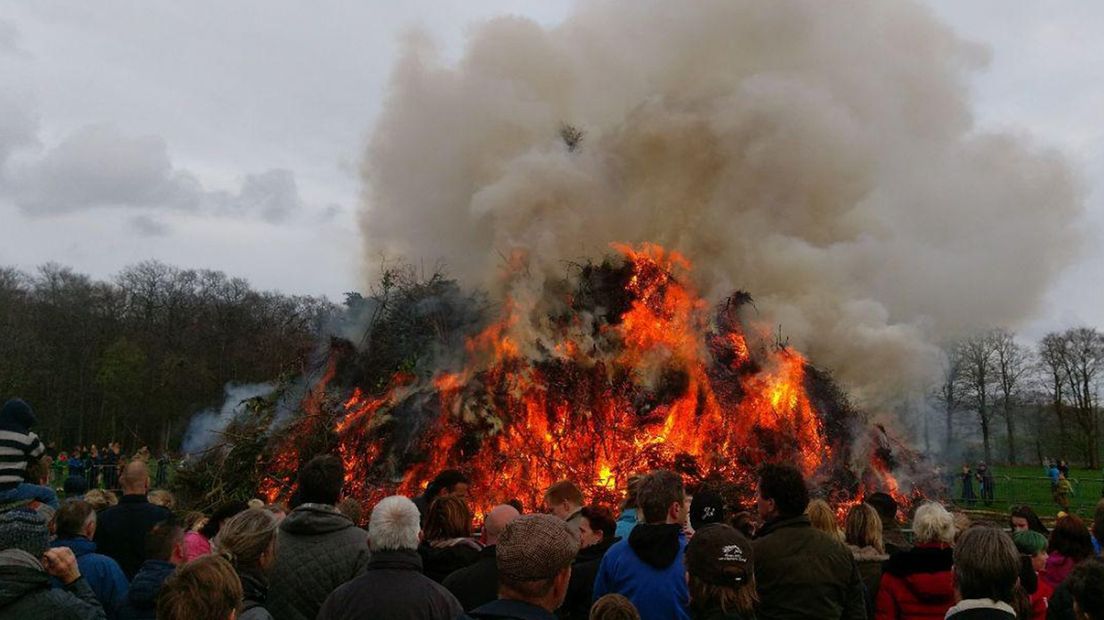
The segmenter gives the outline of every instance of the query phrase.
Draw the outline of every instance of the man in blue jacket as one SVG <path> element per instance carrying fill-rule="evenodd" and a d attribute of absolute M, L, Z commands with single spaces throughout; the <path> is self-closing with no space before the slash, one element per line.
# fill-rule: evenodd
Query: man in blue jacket
<path fill-rule="evenodd" d="M 184 531 L 180 524 L 172 519 L 158 524 L 146 535 L 146 551 L 148 559 L 143 563 L 132 581 L 126 600 L 118 616 L 119 620 L 155 620 L 157 600 L 165 580 L 174 573 L 176 567 L 185 563 L 184 538 Z"/>
<path fill-rule="evenodd" d="M 683 559 L 686 543 L 682 528 L 685 516 L 685 490 L 681 478 L 673 472 L 660 470 L 648 475 L 640 484 L 637 497 L 642 522 L 632 529 L 628 539 L 614 544 L 606 553 L 599 567 L 594 586 L 594 600 L 608 593 L 618 593 L 628 598 L 638 610 L 642 620 L 689 620 L 689 596 Z"/>
<path fill-rule="evenodd" d="M 115 618 L 127 594 L 129 584 L 118 564 L 112 559 L 96 552 L 96 545 L 92 540 L 96 527 L 96 513 L 89 503 L 71 498 L 63 503 L 56 516 L 57 538 L 50 547 L 67 547 L 75 554 L 79 571 L 85 578 L 106 612 L 108 618 Z M 55 581 L 54 587 L 61 587 L 60 582 Z"/>

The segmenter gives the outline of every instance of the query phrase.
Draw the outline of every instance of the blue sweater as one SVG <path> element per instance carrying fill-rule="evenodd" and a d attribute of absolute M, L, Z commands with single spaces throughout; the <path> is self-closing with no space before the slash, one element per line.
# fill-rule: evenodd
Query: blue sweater
<path fill-rule="evenodd" d="M 69 547 L 76 557 L 79 570 L 104 608 L 108 618 L 116 618 L 118 611 L 126 599 L 129 585 L 119 565 L 109 557 L 95 552 L 96 548 L 95 543 L 83 537 L 54 540 L 51 547 Z M 53 587 L 61 587 L 61 584 L 52 578 Z"/>
<path fill-rule="evenodd" d="M 617 520 L 616 525 L 615 536 L 623 540 L 627 540 L 631 532 L 637 524 L 637 508 L 626 508 L 621 514 Z"/>
<path fill-rule="evenodd" d="M 594 600 L 608 593 L 618 593 L 628 598 L 639 612 L 642 620 L 689 620 L 689 595 L 686 579 L 686 571 L 683 559 L 686 545 L 685 536 L 678 532 L 677 552 L 673 540 L 662 540 L 660 528 L 673 528 L 665 531 L 673 537 L 678 526 L 638 525 L 632 531 L 628 539 L 615 544 L 607 551 L 600 564 L 594 584 Z M 643 560 L 641 555 L 648 557 L 650 561 Z"/>

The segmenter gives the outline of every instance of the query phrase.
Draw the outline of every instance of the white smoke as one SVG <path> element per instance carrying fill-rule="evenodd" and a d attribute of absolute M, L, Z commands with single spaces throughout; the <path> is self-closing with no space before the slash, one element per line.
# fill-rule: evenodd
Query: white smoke
<path fill-rule="evenodd" d="M 272 383 L 249 384 L 239 384 L 229 383 L 224 386 L 225 398 L 221 407 L 207 409 L 196 414 L 191 419 L 181 445 L 182 453 L 195 455 L 208 449 L 222 440 L 222 433 L 235 416 L 242 412 L 243 401 L 272 393 L 277 387 Z"/>
<path fill-rule="evenodd" d="M 1073 260 L 1080 245 L 1081 191 L 1066 161 L 1023 136 L 980 132 L 973 124 L 966 80 L 988 60 L 985 49 L 961 40 L 924 7 L 899 0 L 828 3 L 819 0 L 731 1 L 614 0 L 584 4 L 563 24 L 549 29 L 513 16 L 477 26 L 459 62 L 446 66 L 430 42 L 415 36 L 408 41 L 365 159 L 366 198 L 362 214 L 367 270 L 383 255 L 443 261 L 468 284 L 491 284 L 505 256 L 519 248 L 529 252 L 533 272 L 562 272 L 561 260 L 603 255 L 611 241 L 658 242 L 691 258 L 703 290 L 715 297 L 741 287 L 755 296 L 762 320 L 781 329 L 813 362 L 834 372 L 864 405 L 877 407 L 918 391 L 939 371 L 937 340 L 981 325 L 1013 327 L 1032 316 L 1055 275 Z M 570 153 L 558 135 L 564 121 L 586 132 L 580 148 Z"/>

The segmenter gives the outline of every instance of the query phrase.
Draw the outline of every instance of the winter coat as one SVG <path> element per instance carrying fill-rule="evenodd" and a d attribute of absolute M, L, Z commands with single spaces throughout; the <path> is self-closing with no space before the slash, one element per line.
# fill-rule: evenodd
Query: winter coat
<path fill-rule="evenodd" d="M 118 564 L 112 559 L 96 552 L 96 544 L 83 536 L 74 538 L 54 540 L 51 547 L 68 547 L 76 557 L 80 573 L 86 580 L 100 602 L 109 618 L 119 617 L 117 613 L 125 601 L 129 588 L 129 583 Z M 52 578 L 53 587 L 60 587 L 61 583 Z"/>
<path fill-rule="evenodd" d="M 1054 593 L 1054 589 L 1043 579 L 1041 573 L 1037 573 L 1037 580 L 1034 592 L 1029 592 L 1032 611 L 1032 615 L 1031 620 L 1046 620 L 1049 606 L 1049 602 Z"/>
<path fill-rule="evenodd" d="M 132 494 L 123 496 L 117 505 L 106 509 L 98 515 L 98 524 L 94 538 L 99 552 L 112 558 L 118 563 L 127 579 L 132 579 L 141 565 L 146 559 L 145 538 L 154 525 L 171 517 L 172 513 L 166 508 L 149 503 L 145 495 Z"/>
<path fill-rule="evenodd" d="M 1044 581 L 1055 588 L 1061 584 L 1066 579 L 1077 563 L 1072 558 L 1068 557 L 1057 551 L 1049 552 L 1044 570 L 1041 575 Z"/>
<path fill-rule="evenodd" d="M 498 585 L 495 544 L 483 548 L 477 561 L 469 566 L 457 570 L 450 574 L 443 580 L 442 585 L 457 598 L 465 611 L 470 611 L 480 606 L 497 599 Z"/>
<path fill-rule="evenodd" d="M 565 600 L 556 614 L 563 620 L 587 620 L 594 599 L 593 595 L 595 579 L 602 560 L 606 553 L 615 543 L 619 542 L 620 538 L 612 538 L 579 550 L 578 554 L 572 565 L 572 571 Z"/>
<path fill-rule="evenodd" d="M 638 610 L 643 620 L 689 620 L 689 591 L 686 583 L 684 557 L 686 538 L 678 524 L 641 524 L 633 529 L 628 539 L 617 542 L 608 549 L 601 561 L 594 581 L 593 596 L 594 601 L 607 593 L 619 593 L 628 598 Z"/>
<path fill-rule="evenodd" d="M 211 553 L 211 545 L 209 540 L 202 534 L 196 531 L 187 531 L 184 536 L 184 557 L 185 561 L 190 561 L 202 556 Z"/>
<path fill-rule="evenodd" d="M 440 584 L 450 574 L 462 568 L 470 566 L 479 560 L 482 545 L 472 538 L 456 538 L 446 540 L 421 543 L 417 551 L 421 555 L 424 574 Z"/>
<path fill-rule="evenodd" d="M 875 620 L 913 619 L 920 620 L 941 620 L 955 601 L 955 596 L 952 569 L 953 564 L 952 550 L 949 546 L 936 543 L 923 543 L 910 550 L 893 556 L 883 565 L 883 574 L 875 602 Z"/>
<path fill-rule="evenodd" d="M 421 556 L 415 550 L 382 550 L 374 553 L 364 574 L 335 590 L 325 601 L 318 615 L 318 620 L 347 620 L 385 618 L 389 620 L 453 620 L 463 615 L 463 610 L 458 600 L 447 589 L 422 574 Z"/>
<path fill-rule="evenodd" d="M 175 572 L 175 565 L 169 562 L 160 560 L 148 560 L 141 565 L 130 586 L 127 597 L 118 615 L 119 620 L 156 620 L 156 600 L 164 581 Z"/>
<path fill-rule="evenodd" d="M 475 620 L 555 620 L 556 616 L 545 609 L 522 601 L 512 600 L 496 600 L 474 610 L 466 617 Z"/>
<path fill-rule="evenodd" d="M 848 545 L 859 571 L 864 587 L 864 598 L 866 605 L 868 618 L 872 618 L 874 614 L 874 606 L 881 578 L 883 562 L 889 559 L 889 555 L 880 552 L 869 546 L 860 548 L 854 545 Z"/>
<path fill-rule="evenodd" d="M 623 510 L 616 523 L 615 537 L 623 540 L 627 540 L 629 534 L 637 524 L 637 508 L 627 508 Z"/>
<path fill-rule="evenodd" d="M 743 615 L 735 611 L 724 612 L 719 606 L 715 606 L 703 611 L 696 611 L 692 610 L 692 620 L 755 620 L 755 614 Z"/>
<path fill-rule="evenodd" d="M 265 607 L 273 616 L 282 620 L 313 620 L 326 599 L 335 589 L 363 573 L 370 557 L 367 542 L 367 533 L 331 505 L 306 503 L 294 509 L 280 524 L 277 538 L 276 557 L 269 576 L 269 592 Z"/>
<path fill-rule="evenodd" d="M 903 551 L 911 549 L 912 545 L 904 533 L 894 524 L 890 527 L 886 527 L 883 531 L 883 540 L 886 554 L 891 556 Z"/>
<path fill-rule="evenodd" d="M 1016 615 L 1012 607 L 1008 604 L 994 601 L 990 599 L 967 599 L 959 602 L 949 609 L 945 620 L 1016 620 Z"/>
<path fill-rule="evenodd" d="M 812 527 L 806 515 L 770 520 L 760 528 L 754 541 L 755 574 L 761 602 L 756 614 L 762 620 L 778 620 L 794 618 L 865 620 L 866 614 L 861 576 L 849 550 L 835 538 Z"/>
<path fill-rule="evenodd" d="M 236 617 L 240 620 L 273 620 L 272 616 L 264 606 L 267 596 L 267 585 L 263 577 L 246 571 L 238 572 L 239 579 L 243 588 L 243 595 L 242 612 Z"/>
<path fill-rule="evenodd" d="M 0 617 L 21 620 L 102 620 L 106 618 L 104 610 L 85 579 L 81 577 L 62 588 L 51 589 L 48 576 L 37 559 L 24 551 L 16 549 L 0 550 Z"/>

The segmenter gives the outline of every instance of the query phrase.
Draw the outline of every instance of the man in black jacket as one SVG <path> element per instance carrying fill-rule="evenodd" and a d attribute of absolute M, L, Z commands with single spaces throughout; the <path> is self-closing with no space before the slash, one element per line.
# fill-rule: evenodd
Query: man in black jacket
<path fill-rule="evenodd" d="M 759 472 L 758 511 L 764 522 L 754 542 L 755 574 L 761 601 L 755 615 L 762 620 L 866 620 L 866 611 L 861 578 L 850 551 L 838 540 L 812 527 L 808 517 L 803 514 L 809 502 L 808 490 L 800 471 L 790 465 L 765 465 Z"/>
<path fill-rule="evenodd" d="M 484 604 L 497 599 L 498 587 L 496 561 L 496 547 L 498 539 L 508 523 L 520 516 L 519 512 L 511 505 L 499 505 L 488 512 L 484 520 L 482 539 L 484 546 L 476 563 L 453 572 L 443 580 L 442 585 L 457 597 L 466 612 Z"/>
<path fill-rule="evenodd" d="M 587 506 L 580 510 L 580 550 L 572 565 L 572 572 L 567 594 L 563 605 L 557 613 L 561 620 L 588 620 L 593 600 L 594 581 L 603 557 L 612 545 L 622 539 L 615 537 L 616 524 L 611 513 L 607 509 L 597 506 Z"/>
<path fill-rule="evenodd" d="M 318 615 L 318 620 L 351 620 L 377 618 L 386 618 L 392 620 L 453 620 L 464 613 L 458 600 L 445 588 L 422 574 L 421 558 L 417 551 L 420 531 L 420 514 L 415 504 L 404 496 L 391 496 L 380 501 L 372 511 L 369 526 L 369 543 L 372 554 L 365 573 L 333 591 L 325 600 Z"/>
<path fill-rule="evenodd" d="M 146 560 L 145 537 L 154 525 L 171 517 L 171 512 L 166 508 L 149 503 L 147 499 L 150 483 L 147 466 L 142 461 L 133 461 L 126 466 L 120 479 L 124 494 L 117 505 L 103 511 L 98 518 L 98 524 L 95 534 L 95 542 L 99 552 L 112 558 L 118 562 L 128 580 L 132 580 L 141 565 Z"/>

